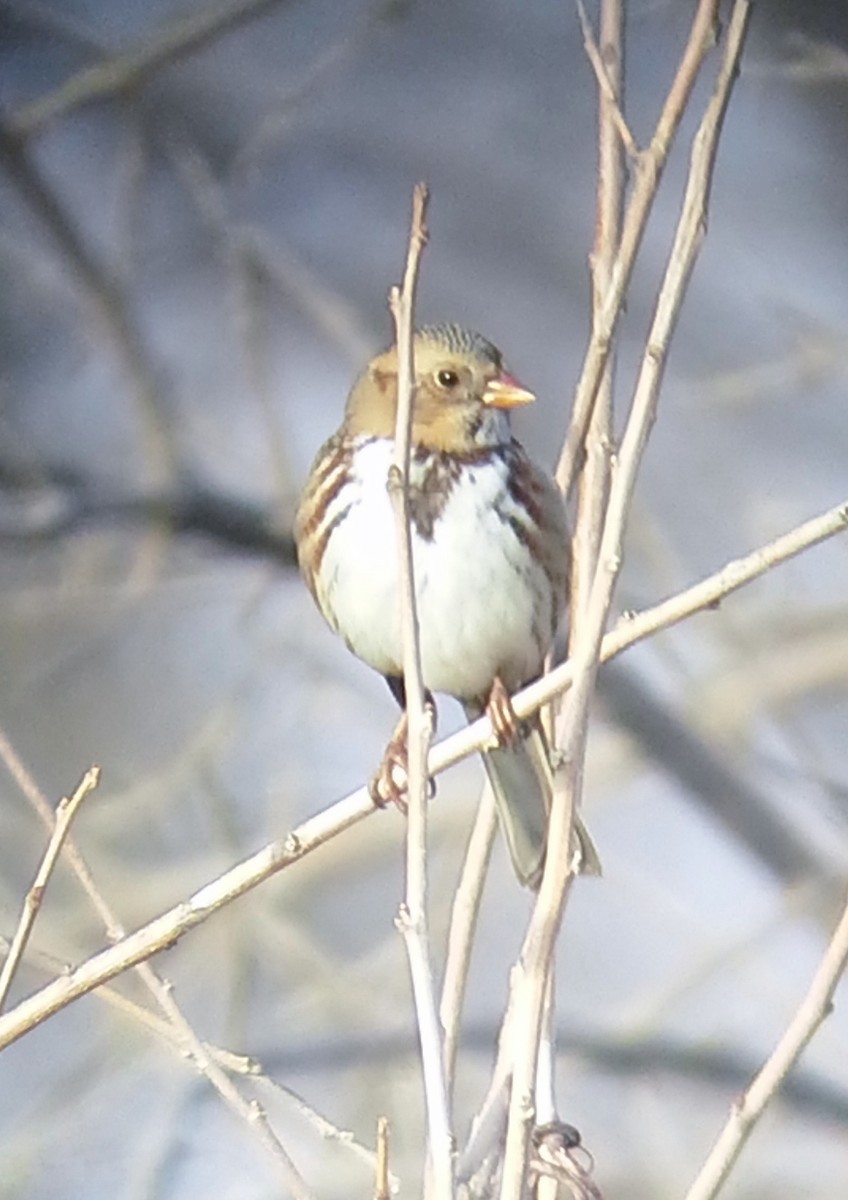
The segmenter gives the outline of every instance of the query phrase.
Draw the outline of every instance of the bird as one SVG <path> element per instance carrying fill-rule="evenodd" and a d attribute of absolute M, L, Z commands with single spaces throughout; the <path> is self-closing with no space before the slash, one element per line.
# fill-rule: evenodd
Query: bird
<path fill-rule="evenodd" d="M 509 695 L 539 676 L 566 612 L 569 571 L 569 539 L 563 497 L 548 473 L 534 463 L 511 432 L 509 410 L 533 402 L 536 396 L 507 371 L 500 349 L 482 335 L 450 322 L 417 328 L 413 336 L 414 391 L 409 474 L 409 511 L 422 678 L 429 702 L 436 691 L 460 700 L 470 721 L 487 711 L 498 741 L 482 754 L 515 873 L 522 884 L 537 888 L 544 865 L 552 773 L 550 755 L 538 717 L 518 722 Z M 295 516 L 294 535 L 301 573 L 324 619 L 356 656 L 384 676 L 395 698 L 405 708 L 396 519 L 386 484 L 393 455 L 398 396 L 398 353 L 394 345 L 372 359 L 352 384 L 340 429 L 318 449 Z M 395 765 L 404 763 L 405 725 L 402 717 L 371 790 L 376 801 L 391 799 Z M 582 825 L 575 831 L 584 871 L 595 872 L 598 858 Z"/>

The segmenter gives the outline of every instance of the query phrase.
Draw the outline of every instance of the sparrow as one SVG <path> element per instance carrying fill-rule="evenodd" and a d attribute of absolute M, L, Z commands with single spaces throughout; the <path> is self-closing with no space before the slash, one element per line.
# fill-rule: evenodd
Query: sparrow
<path fill-rule="evenodd" d="M 498 740 L 483 755 L 513 866 L 521 883 L 536 887 L 544 864 L 552 769 L 539 718 L 518 723 L 508 696 L 538 676 L 566 611 L 569 564 L 569 539 L 562 495 L 550 477 L 532 461 L 510 430 L 509 411 L 536 398 L 507 371 L 499 349 L 484 337 L 452 323 L 419 328 L 414 335 L 415 383 L 410 456 L 409 502 L 422 677 L 428 696 L 440 691 L 461 701 L 470 720 L 488 711 Z M 300 502 L 294 528 L 300 569 L 322 615 L 355 655 L 384 676 L 398 702 L 404 706 L 403 659 L 395 518 L 387 488 L 397 412 L 397 349 L 392 347 L 371 360 L 352 386 L 341 427 L 318 451 Z M 405 726 L 401 719 L 371 793 L 379 800 L 391 794 L 394 764 L 403 761 Z M 582 828 L 576 830 L 585 870 L 595 870 L 595 851 Z"/>

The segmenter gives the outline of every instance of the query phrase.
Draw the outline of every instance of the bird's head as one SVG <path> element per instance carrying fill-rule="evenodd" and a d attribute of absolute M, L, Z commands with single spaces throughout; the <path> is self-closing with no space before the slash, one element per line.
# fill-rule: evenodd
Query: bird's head
<path fill-rule="evenodd" d="M 500 351 L 482 336 L 452 324 L 421 327 L 414 336 L 415 386 L 412 445 L 440 451 L 461 452 L 488 445 L 500 445 L 510 440 L 508 409 L 534 401 L 534 394 L 520 385 L 504 368 Z M 397 409 L 398 375 L 397 349 L 393 347 L 373 359 L 357 380 L 348 400 L 345 424 L 349 433 L 390 437 L 394 434 Z"/>

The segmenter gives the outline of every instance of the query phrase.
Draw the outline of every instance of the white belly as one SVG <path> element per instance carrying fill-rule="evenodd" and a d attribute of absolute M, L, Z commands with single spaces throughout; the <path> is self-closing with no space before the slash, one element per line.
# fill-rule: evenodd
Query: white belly
<path fill-rule="evenodd" d="M 469 467 L 455 484 L 430 541 L 413 532 L 413 554 L 424 686 L 468 700 L 485 698 L 497 673 L 510 689 L 538 674 L 554 628 L 556 600 L 547 577 L 500 513 L 515 508 L 505 485 L 505 465 L 499 459 L 490 464 Z M 335 528 L 324 552 L 317 584 L 318 600 L 327 619 L 342 635 L 357 655 L 384 675 L 402 674 L 402 651 L 395 521 L 385 482 L 393 448 L 388 440 L 375 440 L 360 449 L 359 470 L 334 499 L 334 511 L 352 505 L 347 515 Z"/>

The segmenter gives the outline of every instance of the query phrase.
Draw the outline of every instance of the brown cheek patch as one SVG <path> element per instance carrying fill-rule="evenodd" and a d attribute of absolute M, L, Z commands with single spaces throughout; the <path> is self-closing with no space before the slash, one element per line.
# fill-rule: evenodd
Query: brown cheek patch
<path fill-rule="evenodd" d="M 372 368 L 371 373 L 371 377 L 381 393 L 385 394 L 389 391 L 393 384 L 395 379 L 394 373 L 377 368 Z"/>

